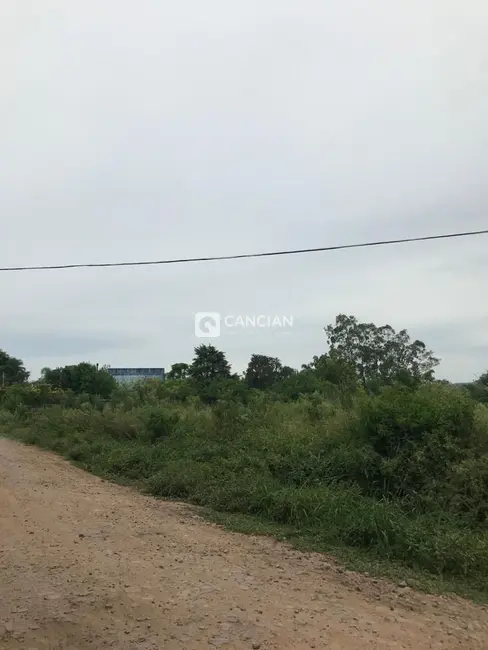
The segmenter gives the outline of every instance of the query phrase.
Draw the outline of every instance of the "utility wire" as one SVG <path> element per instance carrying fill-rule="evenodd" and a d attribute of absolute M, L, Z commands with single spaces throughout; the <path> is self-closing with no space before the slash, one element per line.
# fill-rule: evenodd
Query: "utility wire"
<path fill-rule="evenodd" d="M 192 258 L 173 259 L 146 261 L 118 262 L 73 264 L 30 266 L 6 267 L 0 268 L 0 272 L 17 271 L 58 270 L 62 269 L 87 268 L 162 265 L 169 264 L 231 260 L 278 256 L 322 252 L 346 249 L 380 246 L 405 243 L 473 236 L 488 234 L 488 229 L 483 230 L 419 237 L 350 244 L 301 249 L 233 255 Z"/>

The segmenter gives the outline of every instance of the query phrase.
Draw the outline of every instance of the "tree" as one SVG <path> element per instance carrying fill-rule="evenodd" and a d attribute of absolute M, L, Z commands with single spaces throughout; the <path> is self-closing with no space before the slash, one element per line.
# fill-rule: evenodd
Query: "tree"
<path fill-rule="evenodd" d="M 462 384 L 463 387 L 468 390 L 472 397 L 476 400 L 483 403 L 488 404 L 488 371 L 480 376 L 477 380 L 468 384 Z"/>
<path fill-rule="evenodd" d="M 283 366 L 281 372 L 281 374 L 280 379 L 283 380 L 293 376 L 297 374 L 297 370 L 289 366 Z"/>
<path fill-rule="evenodd" d="M 219 379 L 231 379 L 231 368 L 225 357 L 225 353 L 216 349 L 213 345 L 205 345 L 203 344 L 195 348 L 195 355 L 189 370 L 189 376 L 199 384 Z"/>
<path fill-rule="evenodd" d="M 171 380 L 174 379 L 176 380 L 187 379 L 189 375 L 189 370 L 190 366 L 185 363 L 176 363 L 171 366 L 171 370 L 167 374 L 167 379 Z"/>
<path fill-rule="evenodd" d="M 333 357 L 327 354 L 313 357 L 313 361 L 309 364 L 301 366 L 303 370 L 309 370 L 313 372 L 319 380 L 331 383 L 346 389 L 353 391 L 357 386 L 357 376 L 355 366 L 349 360 L 338 357 Z"/>
<path fill-rule="evenodd" d="M 488 371 L 487 371 L 484 373 L 478 378 L 477 383 L 478 383 L 488 388 Z"/>
<path fill-rule="evenodd" d="M 271 387 L 284 377 L 283 373 L 284 369 L 280 359 L 263 355 L 253 354 L 249 362 L 245 375 L 245 380 L 249 388 L 262 389 L 266 389 Z M 286 373 L 289 373 L 287 368 Z"/>
<path fill-rule="evenodd" d="M 26 383 L 30 374 L 25 367 L 22 360 L 18 359 L 7 354 L 4 350 L 0 349 L 0 388 L 19 383 L 20 384 Z"/>
<path fill-rule="evenodd" d="M 53 369 L 45 368 L 42 371 L 42 381 L 54 387 L 72 391 L 77 394 L 86 393 L 92 395 L 98 395 L 104 398 L 108 398 L 111 394 L 117 385 L 115 380 L 108 372 L 105 368 L 99 369 L 96 365 L 85 362 L 74 365 L 70 365 Z"/>
<path fill-rule="evenodd" d="M 434 368 L 438 365 L 439 361 L 422 341 L 416 340 L 412 342 L 406 330 L 402 330 L 398 333 L 389 325 L 378 327 L 371 323 L 361 323 L 354 317 L 341 314 L 336 317 L 335 325 L 330 325 L 325 328 L 329 345 L 329 354 L 331 358 L 348 362 L 354 367 L 361 382 L 365 385 L 400 382 L 408 384 L 430 381 L 434 378 Z"/>
<path fill-rule="evenodd" d="M 305 395 L 311 395 L 320 392 L 321 387 L 321 382 L 316 373 L 309 368 L 304 367 L 301 371 L 296 371 L 283 377 L 281 381 L 277 383 L 275 390 L 276 394 L 283 400 L 288 401 L 294 401 Z"/>

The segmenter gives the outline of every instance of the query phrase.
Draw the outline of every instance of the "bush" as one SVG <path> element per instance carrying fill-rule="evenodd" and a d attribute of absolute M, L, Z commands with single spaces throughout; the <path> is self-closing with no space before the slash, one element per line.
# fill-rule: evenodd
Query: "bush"
<path fill-rule="evenodd" d="M 393 457 L 413 445 L 427 446 L 432 435 L 442 444 L 453 444 L 457 450 L 468 444 L 473 429 L 475 406 L 473 402 L 465 392 L 453 387 L 435 384 L 429 384 L 413 390 L 401 385 L 385 388 L 379 396 L 366 399 L 362 402 L 360 409 L 361 428 L 377 453 L 385 457 Z"/>
<path fill-rule="evenodd" d="M 362 399 L 359 405 L 359 416 L 356 426 L 365 443 L 370 445 L 379 458 L 377 472 L 372 485 L 376 494 L 390 497 L 410 499 L 419 502 L 417 496 L 424 491 L 433 489 L 435 485 L 444 484 L 453 464 L 465 458 L 471 446 L 475 421 L 475 404 L 466 392 L 453 387 L 437 384 L 428 384 L 413 390 L 402 385 L 387 387 L 377 396 Z"/>
<path fill-rule="evenodd" d="M 171 412 L 165 407 L 152 407 L 154 408 L 147 409 L 144 414 L 144 419 L 147 436 L 151 442 L 155 442 L 170 435 L 174 430 L 178 424 L 179 418 L 177 412 Z"/>
<path fill-rule="evenodd" d="M 320 390 L 297 393 L 296 374 L 291 379 L 284 399 L 276 391 L 247 391 L 245 400 L 239 396 L 243 384 L 231 379 L 213 383 L 208 392 L 199 396 L 183 388 L 183 381 L 144 383 L 136 387 L 118 387 L 109 402 L 103 403 L 88 396 L 12 387 L 1 397 L 4 409 L 0 414 L 0 431 L 59 452 L 97 473 L 118 480 L 133 481 L 155 496 L 184 499 L 222 511 L 256 515 L 270 522 L 289 525 L 326 546 L 344 545 L 364 549 L 377 558 L 387 558 L 437 574 L 463 576 L 473 582 L 488 580 L 488 408 L 472 399 L 467 391 L 437 382 L 416 387 L 393 385 L 370 396 L 356 389 L 349 402 L 322 381 Z M 53 404 L 37 407 L 41 400 L 53 400 Z M 300 380 L 305 387 L 309 377 L 306 372 Z"/>

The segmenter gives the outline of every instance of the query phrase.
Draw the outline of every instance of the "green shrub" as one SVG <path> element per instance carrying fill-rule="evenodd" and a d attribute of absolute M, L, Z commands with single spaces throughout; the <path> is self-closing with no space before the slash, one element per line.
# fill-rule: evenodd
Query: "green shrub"
<path fill-rule="evenodd" d="M 445 443 L 454 444 L 456 449 L 463 447 L 468 443 L 473 429 L 475 406 L 468 394 L 454 387 L 435 384 L 427 384 L 415 390 L 399 385 L 385 388 L 380 395 L 362 401 L 360 409 L 360 417 L 362 430 L 377 452 L 384 457 L 392 457 L 413 444 L 428 446 L 430 437 L 434 435 L 440 444 Z"/>
<path fill-rule="evenodd" d="M 170 435 L 175 429 L 179 421 L 179 418 L 177 412 L 172 412 L 166 407 L 151 407 L 144 412 L 144 422 L 147 436 L 151 442 L 155 442 Z"/>
<path fill-rule="evenodd" d="M 393 385 L 370 396 L 356 389 L 348 403 L 334 390 L 321 389 L 280 397 L 277 391 L 247 391 L 246 400 L 238 396 L 243 384 L 236 381 L 216 382 L 206 396 L 192 394 L 190 389 L 183 400 L 183 380 L 149 383 L 129 388 L 117 387 L 109 403 L 94 402 L 89 396 L 61 394 L 57 403 L 37 409 L 39 395 L 16 389 L 2 395 L 4 409 L 0 411 L 0 430 L 27 442 L 55 450 L 94 472 L 118 480 L 133 481 L 155 496 L 184 499 L 222 511 L 255 515 L 269 522 L 288 525 L 318 540 L 323 547 L 342 545 L 363 549 L 377 558 L 386 558 L 437 574 L 462 576 L 474 583 L 488 579 L 488 408 L 472 399 L 467 391 L 438 382 L 413 388 Z M 305 387 L 310 378 L 306 372 L 300 380 Z M 297 390 L 293 376 L 288 387 Z"/>
<path fill-rule="evenodd" d="M 471 445 L 475 420 L 475 405 L 467 393 L 454 387 L 437 384 L 426 384 L 415 390 L 399 385 L 386 388 L 377 396 L 362 399 L 359 404 L 359 418 L 356 425 L 365 442 L 370 444 L 375 453 L 381 458 L 372 488 L 376 495 L 417 500 L 417 495 L 423 491 L 432 489 L 434 482 L 445 481 L 452 464 L 464 459 Z"/>

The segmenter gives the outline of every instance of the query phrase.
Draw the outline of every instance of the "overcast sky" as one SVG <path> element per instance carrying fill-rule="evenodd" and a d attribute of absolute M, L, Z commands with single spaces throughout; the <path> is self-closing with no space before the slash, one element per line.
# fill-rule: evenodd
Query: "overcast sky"
<path fill-rule="evenodd" d="M 2 0 L 0 7 L 0 177 L 1 266 L 107 262 L 235 254 L 437 234 L 488 228 L 488 5 L 485 0 L 201 0 L 41 0 Z M 195 345 L 210 341 L 225 351 L 235 370 L 243 370 L 252 353 L 269 354 L 296 368 L 327 349 L 323 327 L 341 313 L 407 330 L 443 358 L 437 376 L 468 381 L 488 368 L 488 235 L 477 237 L 263 259 L 149 267 L 0 273 L 0 347 L 23 359 L 35 377 L 41 368 L 86 360 L 114 366 L 165 366 L 191 359 Z M 194 312 L 293 317 L 293 326 L 268 328 L 222 327 L 220 339 L 198 339 L 194 332 Z"/>

